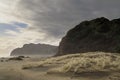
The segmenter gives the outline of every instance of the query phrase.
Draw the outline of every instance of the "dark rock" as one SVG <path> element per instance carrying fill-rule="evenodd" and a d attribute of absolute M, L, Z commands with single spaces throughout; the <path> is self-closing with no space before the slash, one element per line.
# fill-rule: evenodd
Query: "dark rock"
<path fill-rule="evenodd" d="M 20 61 L 24 59 L 20 57 L 12 57 L 14 58 L 9 58 L 8 61 L 11 60 L 15 60 Z"/>
<path fill-rule="evenodd" d="M 61 41 L 59 46 L 58 53 L 56 54 L 57 56 L 61 55 L 77 53 L 92 52 L 99 51 L 108 52 L 119 53 L 120 51 L 120 19 L 108 20 L 107 18 L 101 17 L 102 18 L 93 19 L 95 20 L 85 21 L 82 22 L 74 28 L 69 31 L 68 32 L 66 36 L 64 37 L 63 37 L 62 41 Z"/>

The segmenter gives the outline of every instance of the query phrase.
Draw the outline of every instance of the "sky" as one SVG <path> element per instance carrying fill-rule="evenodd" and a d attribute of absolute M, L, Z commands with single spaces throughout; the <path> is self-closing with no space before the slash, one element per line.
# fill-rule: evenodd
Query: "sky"
<path fill-rule="evenodd" d="M 120 18 L 120 0 L 0 0 L 0 56 L 8 56 L 12 50 L 16 48 L 21 47 L 25 44 L 33 43 L 37 44 L 38 43 L 42 43 L 54 45 L 59 45 L 60 40 L 61 42 L 62 37 L 64 37 L 67 31 L 72 28 L 76 25 L 80 23 L 81 21 L 88 20 L 100 17 L 105 17 L 111 19 L 113 19 Z"/>

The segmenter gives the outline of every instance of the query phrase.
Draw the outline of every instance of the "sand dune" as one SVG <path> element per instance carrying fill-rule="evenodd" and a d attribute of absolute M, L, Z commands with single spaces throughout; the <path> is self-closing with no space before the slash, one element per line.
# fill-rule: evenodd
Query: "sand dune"
<path fill-rule="evenodd" d="M 8 59 L 4 59 L 1 63 L 0 61 L 0 80 L 120 80 L 120 58 L 119 54 L 115 54 L 107 53 L 97 52 L 95 53 L 77 54 L 74 55 L 74 54 L 64 56 L 47 58 L 36 58 L 36 60 L 32 58 L 24 58 L 24 59 L 20 61 L 16 60 L 11 60 L 5 61 Z"/>

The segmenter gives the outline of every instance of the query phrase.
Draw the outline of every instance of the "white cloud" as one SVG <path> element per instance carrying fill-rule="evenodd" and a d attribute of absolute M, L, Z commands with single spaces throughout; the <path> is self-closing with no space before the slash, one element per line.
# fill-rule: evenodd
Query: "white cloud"
<path fill-rule="evenodd" d="M 18 32 L 10 30 L 6 30 L 5 33 L 11 35 L 15 36 L 18 35 Z"/>
<path fill-rule="evenodd" d="M 13 15 L 17 12 L 15 11 L 17 4 L 18 4 L 20 0 L 0 0 L 0 23 L 7 23 L 11 21 L 18 20 L 16 16 Z"/>

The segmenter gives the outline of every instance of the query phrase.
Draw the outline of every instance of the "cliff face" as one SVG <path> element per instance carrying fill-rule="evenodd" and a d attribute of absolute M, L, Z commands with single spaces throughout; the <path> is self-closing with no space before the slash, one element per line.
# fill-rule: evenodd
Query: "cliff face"
<path fill-rule="evenodd" d="M 94 20 L 86 21 L 81 22 L 81 23 L 69 31 L 68 32 L 66 36 L 64 37 L 60 43 L 58 51 L 57 56 L 62 55 L 75 53 L 86 52 L 102 51 L 105 52 L 120 52 L 120 19 L 109 20 L 103 17 L 95 19 Z"/>
<path fill-rule="evenodd" d="M 14 49 L 11 53 L 11 56 L 15 56 L 26 55 L 51 55 L 56 53 L 57 51 L 57 46 L 48 45 L 44 44 L 25 44 L 22 48 L 18 48 Z"/>

